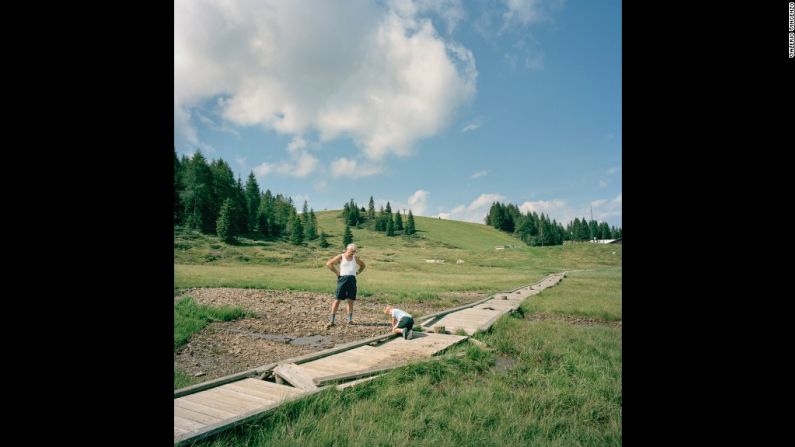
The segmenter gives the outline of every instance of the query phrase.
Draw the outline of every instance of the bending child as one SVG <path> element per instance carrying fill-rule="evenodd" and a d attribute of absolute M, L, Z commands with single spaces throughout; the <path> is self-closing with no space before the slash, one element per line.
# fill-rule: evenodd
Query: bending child
<path fill-rule="evenodd" d="M 405 340 L 409 340 L 412 338 L 414 321 L 412 316 L 406 312 L 390 305 L 387 305 L 383 312 L 392 316 L 392 328 L 391 332 L 401 334 Z"/>

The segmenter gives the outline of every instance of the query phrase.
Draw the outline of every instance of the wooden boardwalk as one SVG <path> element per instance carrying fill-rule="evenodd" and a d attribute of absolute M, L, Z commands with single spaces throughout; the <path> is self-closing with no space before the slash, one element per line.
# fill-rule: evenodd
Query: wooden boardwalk
<path fill-rule="evenodd" d="M 469 308 L 425 321 L 421 326 L 425 332 L 443 332 L 454 333 L 461 331 L 471 336 L 478 332 L 485 332 L 504 314 L 516 310 L 527 297 L 537 294 L 542 290 L 558 283 L 563 277 L 562 273 L 549 276 L 537 284 L 523 287 L 509 292 L 498 293 L 492 298 Z"/>
<path fill-rule="evenodd" d="M 315 390 L 325 380 L 329 380 L 335 377 L 354 376 L 367 370 L 394 368 L 408 364 L 418 360 L 430 357 L 468 338 L 463 336 L 435 334 L 415 333 L 411 341 L 400 338 L 390 341 L 378 347 L 362 346 L 349 351 L 298 365 L 290 364 L 277 366 L 273 372 L 278 381 L 285 381 L 296 387 L 309 391 Z"/>
<path fill-rule="evenodd" d="M 326 388 L 331 383 L 359 379 L 339 386 L 348 386 L 368 380 L 373 375 L 435 355 L 465 340 L 468 336 L 450 335 L 438 332 L 452 333 L 462 331 L 468 335 L 487 330 L 503 315 L 517 309 L 523 300 L 559 282 L 565 274 L 559 273 L 548 276 L 536 284 L 497 294 L 490 298 L 468 305 L 431 315 L 418 325 L 426 332 L 414 332 L 411 341 L 386 335 L 334 348 L 251 370 L 238 377 L 234 376 L 205 387 L 195 385 L 175 391 L 174 410 L 174 444 L 181 444 L 197 440 L 250 420 L 288 401 L 305 397 Z M 262 380 L 272 374 L 277 383 Z M 377 346 L 364 343 L 375 344 L 389 338 L 393 339 Z M 251 378 L 250 374 L 261 374 L 260 378 Z"/>
<path fill-rule="evenodd" d="M 205 436 L 218 432 L 249 418 L 276 407 L 286 401 L 301 397 L 308 393 L 303 390 L 262 380 L 248 378 L 200 392 L 174 399 L 174 444 Z"/>

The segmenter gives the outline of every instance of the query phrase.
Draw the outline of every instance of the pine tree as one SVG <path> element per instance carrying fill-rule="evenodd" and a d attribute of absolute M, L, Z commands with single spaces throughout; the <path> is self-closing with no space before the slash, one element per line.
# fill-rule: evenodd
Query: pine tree
<path fill-rule="evenodd" d="M 392 218 L 388 215 L 386 222 L 386 236 L 393 236 L 395 235 L 394 230 L 394 223 Z"/>
<path fill-rule="evenodd" d="M 532 246 L 536 245 L 536 237 L 538 232 L 531 214 L 520 219 L 519 223 L 515 231 L 515 235 L 527 244 L 527 245 Z"/>
<path fill-rule="evenodd" d="M 304 240 L 304 230 L 303 226 L 301 222 L 301 218 L 296 215 L 292 219 L 291 233 L 290 238 L 290 242 L 294 245 L 301 245 Z"/>
<path fill-rule="evenodd" d="M 375 207 L 373 197 L 371 196 L 369 201 L 367 214 L 368 220 L 372 220 L 375 219 Z"/>
<path fill-rule="evenodd" d="M 609 227 L 607 223 L 603 222 L 600 226 L 600 238 L 603 239 L 610 239 L 611 237 L 611 232 Z"/>
<path fill-rule="evenodd" d="M 246 193 L 241 179 L 238 178 L 233 195 L 233 204 L 235 207 L 235 223 L 237 227 L 237 233 L 242 234 L 248 232 L 248 226 L 249 222 L 248 215 L 248 208 L 246 202 Z"/>
<path fill-rule="evenodd" d="M 219 237 L 224 241 L 228 243 L 231 243 L 235 241 L 236 231 L 236 227 L 234 223 L 235 215 L 234 217 L 235 210 L 231 199 L 226 199 L 222 205 L 216 225 L 216 231 Z"/>
<path fill-rule="evenodd" d="M 216 230 L 215 225 L 217 217 L 213 218 L 213 196 L 212 192 L 213 180 L 212 173 L 202 153 L 198 151 L 183 164 L 183 173 L 182 180 L 184 188 L 181 193 L 181 201 L 184 207 L 183 220 L 186 227 L 197 229 L 206 233 L 211 233 Z"/>
<path fill-rule="evenodd" d="M 330 245 L 327 240 L 327 234 L 323 231 L 321 231 L 320 236 L 319 244 L 321 248 L 326 248 L 330 246 Z"/>
<path fill-rule="evenodd" d="M 395 230 L 397 231 L 401 231 L 405 228 L 403 228 L 403 223 L 401 215 L 399 211 L 395 213 Z"/>
<path fill-rule="evenodd" d="M 238 207 L 236 188 L 237 187 L 234 173 L 229 165 L 224 160 L 220 158 L 209 163 L 209 167 L 211 174 L 211 206 L 209 210 L 210 217 L 214 223 L 217 219 L 223 203 L 227 198 L 231 198 L 233 207 Z M 240 217 L 240 214 L 236 212 L 233 224 L 238 225 L 237 221 Z"/>
<path fill-rule="evenodd" d="M 346 225 L 344 234 L 343 239 L 343 249 L 347 248 L 347 245 L 353 242 L 353 237 L 352 233 L 350 229 L 350 226 Z"/>
<path fill-rule="evenodd" d="M 414 218 L 411 210 L 409 210 L 409 212 L 407 220 L 406 229 L 405 233 L 408 235 L 413 235 L 416 231 Z"/>
<path fill-rule="evenodd" d="M 255 177 L 253 171 L 251 171 L 248 177 L 245 188 L 246 205 L 248 216 L 247 232 L 252 232 L 258 229 L 259 223 L 259 212 L 261 197 L 261 193 Z"/>
<path fill-rule="evenodd" d="M 356 226 L 360 219 L 360 213 L 358 208 L 353 199 L 351 199 L 348 207 L 349 213 L 348 211 L 348 216 L 347 223 L 352 226 Z"/>
<path fill-rule="evenodd" d="M 302 218 L 302 223 L 305 228 L 308 224 L 309 212 L 307 200 L 305 200 L 303 206 L 301 218 Z"/>
<path fill-rule="evenodd" d="M 583 241 L 588 240 L 590 239 L 588 223 L 584 217 L 580 222 L 579 234 L 578 235 L 578 240 Z"/>
<path fill-rule="evenodd" d="M 539 237 L 541 245 L 544 246 L 554 245 L 554 231 L 552 225 L 547 216 L 542 213 L 539 218 Z"/>
<path fill-rule="evenodd" d="M 317 221 L 313 209 L 309 211 L 308 216 L 306 220 L 305 231 L 305 235 L 307 240 L 313 240 L 318 237 L 317 232 Z"/>
<path fill-rule="evenodd" d="M 376 222 L 375 229 L 377 231 L 385 231 L 386 229 L 386 223 L 385 214 L 383 206 L 381 206 L 379 212 Z"/>

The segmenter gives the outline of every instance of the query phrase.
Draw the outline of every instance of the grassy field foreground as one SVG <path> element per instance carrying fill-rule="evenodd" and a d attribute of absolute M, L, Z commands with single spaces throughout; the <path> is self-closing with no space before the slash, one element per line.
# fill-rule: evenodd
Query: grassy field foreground
<path fill-rule="evenodd" d="M 611 324 L 578 325 L 555 319 L 535 321 L 531 317 L 537 312 L 568 316 L 598 316 L 605 320 L 621 319 L 621 268 L 613 267 L 571 273 L 558 285 L 528 299 L 519 311 L 501 318 L 489 333 L 476 336 L 494 348 L 490 352 L 465 343 L 440 358 L 400 368 L 369 382 L 340 391 L 333 389 L 280 407 L 272 414 L 199 443 L 205 446 L 339 446 L 356 445 L 379 446 L 410 445 L 454 446 L 555 445 L 620 445 L 622 432 L 621 328 Z"/>

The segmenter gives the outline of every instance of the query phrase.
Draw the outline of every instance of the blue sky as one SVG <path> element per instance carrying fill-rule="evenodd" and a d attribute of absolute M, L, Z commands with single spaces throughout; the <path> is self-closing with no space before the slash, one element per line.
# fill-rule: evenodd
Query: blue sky
<path fill-rule="evenodd" d="M 621 153 L 621 2 L 517 0 L 461 1 L 402 0 L 398 1 L 339 0 L 317 2 L 268 0 L 217 2 L 175 1 L 175 147 L 179 156 L 200 150 L 208 159 L 224 158 L 244 181 L 253 170 L 261 188 L 293 197 L 299 209 L 305 199 L 314 210 L 339 209 L 351 198 L 364 207 L 372 194 L 378 206 L 390 201 L 393 209 L 411 208 L 416 215 L 480 222 L 494 200 L 515 204 L 525 211 L 543 212 L 563 223 L 582 216 L 622 226 Z"/>

